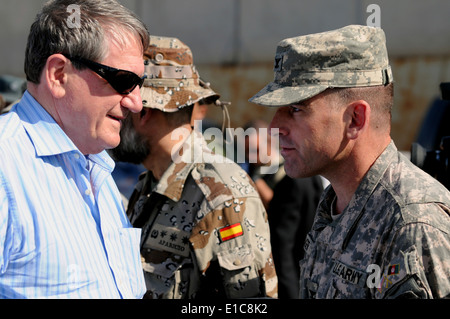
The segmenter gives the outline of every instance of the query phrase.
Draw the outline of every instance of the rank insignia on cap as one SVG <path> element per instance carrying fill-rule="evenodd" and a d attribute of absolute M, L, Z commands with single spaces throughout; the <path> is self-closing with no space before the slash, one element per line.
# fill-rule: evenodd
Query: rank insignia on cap
<path fill-rule="evenodd" d="M 243 235 L 243 230 L 241 224 L 242 223 L 235 223 L 235 224 L 222 228 L 219 230 L 221 243 L 229 240 Z"/>
<path fill-rule="evenodd" d="M 275 57 L 274 64 L 274 71 L 280 71 L 282 67 L 283 60 L 283 56 L 281 54 L 277 54 Z"/>
<path fill-rule="evenodd" d="M 399 264 L 395 264 L 393 265 L 389 265 L 387 274 L 388 276 L 391 275 L 395 275 L 399 273 Z"/>

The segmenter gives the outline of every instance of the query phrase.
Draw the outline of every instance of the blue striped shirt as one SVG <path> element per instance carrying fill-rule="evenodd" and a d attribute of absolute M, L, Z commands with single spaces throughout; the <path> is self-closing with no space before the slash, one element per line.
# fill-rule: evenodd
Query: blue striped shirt
<path fill-rule="evenodd" d="M 139 251 L 140 229 L 132 228 L 125 214 L 118 189 L 111 176 L 115 164 L 105 151 L 95 155 L 84 156 L 51 117 L 29 93 L 25 92 L 21 101 L 7 114 L 0 117 L 0 298 L 141 298 L 146 291 Z"/>

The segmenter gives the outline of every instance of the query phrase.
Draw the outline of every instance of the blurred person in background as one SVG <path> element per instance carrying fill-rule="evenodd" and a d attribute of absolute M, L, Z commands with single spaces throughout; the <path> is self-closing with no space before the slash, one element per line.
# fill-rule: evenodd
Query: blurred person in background
<path fill-rule="evenodd" d="M 322 179 L 318 176 L 302 178 L 292 178 L 287 175 L 284 168 L 284 161 L 279 153 L 278 148 L 274 148 L 271 141 L 273 137 L 268 133 L 269 124 L 262 120 L 255 120 L 248 122 L 243 129 L 250 134 L 246 136 L 246 160 L 249 166 L 249 175 L 254 181 L 258 191 L 267 210 L 271 236 L 271 242 L 275 266 L 277 270 L 278 284 L 278 294 L 280 299 L 298 299 L 299 285 L 299 263 L 304 254 L 303 248 L 307 233 L 311 228 L 318 203 L 323 190 Z M 280 163 L 277 171 L 272 174 L 264 174 L 260 168 L 271 164 L 275 157 L 274 163 Z"/>
<path fill-rule="evenodd" d="M 6 106 L 7 105 L 5 100 L 2 95 L 1 93 L 0 95 L 0 114 L 4 113 L 3 112 L 3 110 Z"/>
<path fill-rule="evenodd" d="M 9 75 L 0 75 L 0 95 L 2 95 L 4 104 L 2 109 L 0 107 L 0 114 L 3 114 L 9 112 L 13 105 L 19 101 L 26 89 L 26 80 L 27 79 Z"/>

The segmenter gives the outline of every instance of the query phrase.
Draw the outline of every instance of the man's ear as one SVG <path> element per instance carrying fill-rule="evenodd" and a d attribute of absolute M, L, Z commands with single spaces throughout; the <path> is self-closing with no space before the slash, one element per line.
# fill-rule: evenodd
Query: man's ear
<path fill-rule="evenodd" d="M 147 123 L 150 120 L 152 112 L 152 109 L 150 108 L 143 107 L 140 113 L 139 114 L 139 121 L 141 125 L 143 125 Z"/>
<path fill-rule="evenodd" d="M 133 113 L 128 116 L 132 116 L 135 129 L 139 131 L 144 130 L 145 130 L 150 120 L 153 116 L 153 114 L 152 116 L 154 110 L 151 108 L 143 107 L 141 111 L 138 113 Z"/>
<path fill-rule="evenodd" d="M 347 114 L 349 119 L 346 134 L 349 139 L 355 139 L 358 137 L 368 128 L 371 110 L 370 105 L 366 101 L 362 100 L 358 100 L 351 103 L 347 106 Z"/>
<path fill-rule="evenodd" d="M 52 54 L 47 60 L 44 71 L 44 79 L 50 92 L 54 98 L 60 98 L 64 96 L 66 91 L 67 75 L 67 68 L 69 64 L 69 60 L 61 54 Z"/>

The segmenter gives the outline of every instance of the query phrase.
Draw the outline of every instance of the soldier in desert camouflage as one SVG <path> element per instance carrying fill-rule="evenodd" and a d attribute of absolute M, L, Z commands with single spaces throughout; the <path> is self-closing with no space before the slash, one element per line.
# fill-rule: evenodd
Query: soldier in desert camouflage
<path fill-rule="evenodd" d="M 277 279 L 272 259 L 267 215 L 252 181 L 238 165 L 220 155 L 213 154 L 208 148 L 200 132 L 193 130 L 190 123 L 193 104 L 201 100 L 205 103 L 215 102 L 219 96 L 207 86 L 202 86 L 198 74 L 193 64 L 192 53 L 187 45 L 175 38 L 152 36 L 149 47 L 144 54 L 147 78 L 141 91 L 144 108 L 142 113 L 127 119 L 122 129 L 120 146 L 113 151 L 113 156 L 119 160 L 143 164 L 148 170 L 140 179 L 130 200 L 127 213 L 133 225 L 142 229 L 141 253 L 147 288 L 146 298 L 214 298 L 277 297 Z"/>
<path fill-rule="evenodd" d="M 414 165 L 398 151 L 390 136 L 391 109 L 393 105 L 393 79 L 386 48 L 384 32 L 379 28 L 352 25 L 337 30 L 287 39 L 279 43 L 275 58 L 275 79 L 252 98 L 252 102 L 263 105 L 279 107 L 270 126 L 279 129 L 280 144 L 287 174 L 292 177 L 303 177 L 321 174 L 332 183 L 324 192 L 317 211 L 314 224 L 305 244 L 305 258 L 301 261 L 300 298 L 444 298 L 450 295 L 450 194 L 445 187 Z"/>

